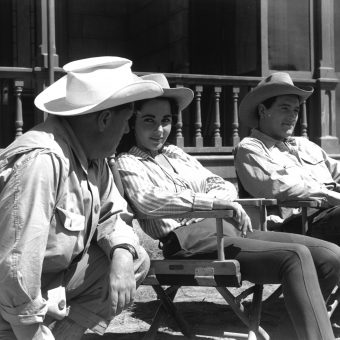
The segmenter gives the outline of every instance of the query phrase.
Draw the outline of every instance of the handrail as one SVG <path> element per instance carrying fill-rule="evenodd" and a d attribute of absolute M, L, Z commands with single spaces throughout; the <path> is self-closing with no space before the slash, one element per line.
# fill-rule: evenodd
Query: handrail
<path fill-rule="evenodd" d="M 233 147 L 237 145 L 241 138 L 240 133 L 245 131 L 240 128 L 238 117 L 239 103 L 243 96 L 260 81 L 262 77 L 201 74 L 165 73 L 172 87 L 188 86 L 194 91 L 194 98 L 192 104 L 186 109 L 184 114 L 179 110 L 175 130 L 174 143 L 189 153 L 195 155 L 231 155 Z M 13 67 L 1 66 L 0 71 L 0 79 L 11 80 L 15 82 L 24 81 L 22 90 L 23 97 L 34 95 L 43 89 L 45 85 L 49 84 L 50 76 L 48 68 L 38 67 Z M 308 138 L 307 106 L 309 102 L 303 102 L 300 125 L 301 130 L 298 134 Z M 316 88 L 321 79 L 293 78 L 294 82 L 299 86 L 311 86 Z M 64 69 L 55 66 L 54 71 L 56 80 L 65 74 Z M 16 98 L 20 92 L 13 82 L 15 90 L 10 94 Z M 134 72 L 138 75 L 143 75 L 150 72 Z M 322 78 L 325 83 L 333 79 Z M 19 125 L 25 124 L 25 115 L 22 124 L 19 118 Z M 15 108 L 14 116 L 20 116 Z M 21 133 L 21 127 L 18 127 L 17 135 Z M 36 80 L 34 83 L 28 80 Z"/>

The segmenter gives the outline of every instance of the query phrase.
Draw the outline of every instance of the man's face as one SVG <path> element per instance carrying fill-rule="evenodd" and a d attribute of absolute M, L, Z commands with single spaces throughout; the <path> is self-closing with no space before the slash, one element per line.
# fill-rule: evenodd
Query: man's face
<path fill-rule="evenodd" d="M 259 105 L 259 116 L 260 114 L 259 127 L 260 131 L 278 140 L 282 140 L 292 135 L 294 131 L 295 126 L 297 122 L 299 110 L 300 109 L 299 100 L 298 96 L 294 95 L 281 95 L 283 96 L 278 96 L 270 108 L 267 108 L 262 104 Z"/>
<path fill-rule="evenodd" d="M 128 122 L 132 115 L 133 111 L 133 103 L 128 103 L 130 104 L 125 104 L 111 109 L 111 118 L 109 127 L 106 129 L 104 138 L 105 140 L 103 144 L 105 149 L 105 153 L 109 156 L 112 156 L 116 151 L 116 149 L 123 135 L 129 132 L 129 127 Z"/>

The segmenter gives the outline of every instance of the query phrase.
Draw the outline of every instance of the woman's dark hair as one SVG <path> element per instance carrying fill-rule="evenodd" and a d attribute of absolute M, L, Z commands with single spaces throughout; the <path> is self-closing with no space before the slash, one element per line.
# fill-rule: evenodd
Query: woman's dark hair
<path fill-rule="evenodd" d="M 122 138 L 117 148 L 116 154 L 118 155 L 123 152 L 128 152 L 132 147 L 136 145 L 135 133 L 134 130 L 136 118 L 136 111 L 141 110 L 144 104 L 152 99 L 143 99 L 145 100 L 135 101 L 135 111 L 129 121 L 129 126 L 130 130 L 129 133 L 125 134 Z M 170 105 L 172 117 L 172 126 L 175 126 L 177 124 L 178 112 L 178 106 L 176 101 L 171 98 L 162 97 L 158 98 L 153 98 L 156 99 L 166 100 L 170 102 Z M 175 133 L 175 129 L 172 129 L 169 137 L 167 142 L 170 142 L 173 138 L 173 134 Z"/>

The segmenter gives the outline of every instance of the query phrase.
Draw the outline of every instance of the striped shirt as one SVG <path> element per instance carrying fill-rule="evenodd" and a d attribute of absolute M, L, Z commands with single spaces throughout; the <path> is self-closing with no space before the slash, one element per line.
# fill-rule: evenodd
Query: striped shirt
<path fill-rule="evenodd" d="M 173 145 L 167 145 L 162 148 L 162 153 L 175 171 L 170 171 L 159 165 L 151 155 L 136 147 L 131 148 L 129 152 L 120 154 L 117 159 L 117 165 L 122 181 L 127 199 L 136 213 L 154 216 L 161 216 L 167 214 L 177 214 L 195 210 L 211 210 L 215 198 L 232 201 L 237 198 L 237 192 L 235 186 L 231 183 L 214 174 L 205 168 L 193 157 L 189 155 L 179 148 Z M 162 219 L 157 220 L 139 220 L 143 230 L 154 239 L 158 239 L 163 237 L 181 225 L 181 219 Z"/>

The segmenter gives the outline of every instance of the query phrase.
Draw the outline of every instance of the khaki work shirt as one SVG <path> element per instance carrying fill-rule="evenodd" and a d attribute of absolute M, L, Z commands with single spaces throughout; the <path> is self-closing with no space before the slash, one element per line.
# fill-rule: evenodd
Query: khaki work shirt
<path fill-rule="evenodd" d="M 236 148 L 235 157 L 235 166 L 240 181 L 247 192 L 254 197 L 276 198 L 280 201 L 299 199 L 307 199 L 319 197 L 323 188 L 327 185 L 333 187 L 333 190 L 340 191 L 339 180 L 340 182 L 340 163 L 328 156 L 326 152 L 320 147 L 306 138 L 302 137 L 291 137 L 284 141 L 278 141 L 263 133 L 256 129 L 253 129 L 251 135 L 243 139 Z"/>
<path fill-rule="evenodd" d="M 123 243 L 128 243 L 136 247 L 138 242 L 137 237 L 130 225 L 133 216 L 127 211 L 126 202 L 120 195 L 113 181 L 113 177 L 105 160 L 95 160 L 88 162 L 82 148 L 66 120 L 56 116 L 50 116 L 46 121 L 20 137 L 0 154 L 0 313 L 12 326 L 37 323 L 43 321 L 47 308 L 41 289 L 48 279 L 66 270 L 74 260 L 88 249 L 91 241 L 97 243 L 109 257 L 112 246 Z"/>

